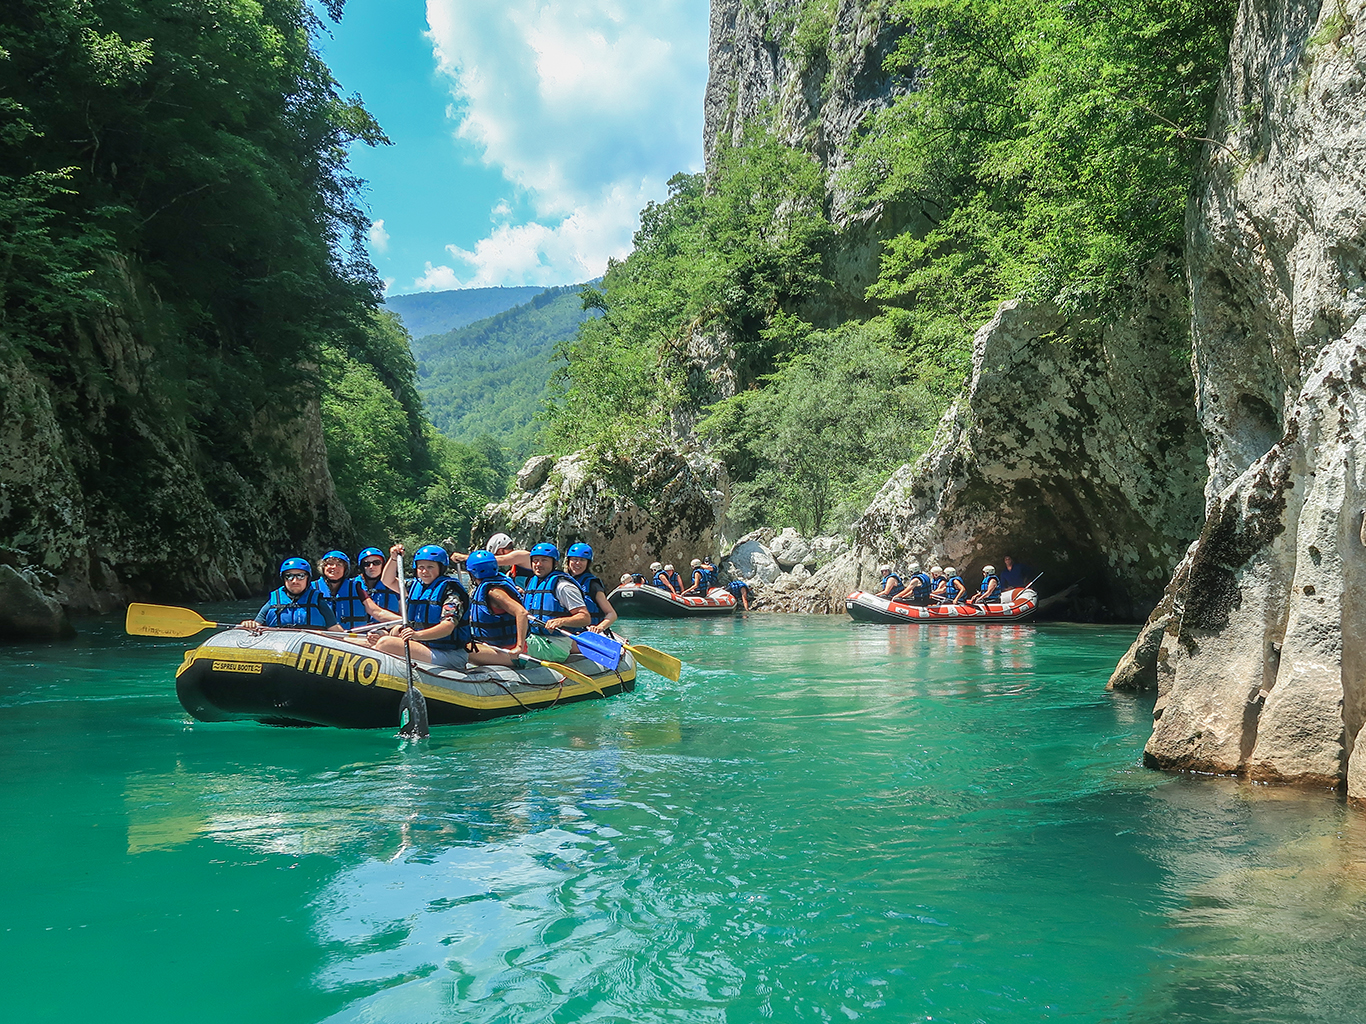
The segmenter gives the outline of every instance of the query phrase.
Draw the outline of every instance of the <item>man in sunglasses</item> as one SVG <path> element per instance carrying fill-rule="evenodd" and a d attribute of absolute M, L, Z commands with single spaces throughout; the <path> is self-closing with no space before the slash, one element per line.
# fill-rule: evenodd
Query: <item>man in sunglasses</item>
<path fill-rule="evenodd" d="M 280 567 L 281 587 L 272 593 L 254 618 L 241 622 L 241 627 L 253 630 L 276 627 L 307 628 L 340 632 L 341 628 L 335 614 L 317 590 L 310 586 L 311 572 L 309 563 L 303 558 L 293 557 L 285 560 Z"/>

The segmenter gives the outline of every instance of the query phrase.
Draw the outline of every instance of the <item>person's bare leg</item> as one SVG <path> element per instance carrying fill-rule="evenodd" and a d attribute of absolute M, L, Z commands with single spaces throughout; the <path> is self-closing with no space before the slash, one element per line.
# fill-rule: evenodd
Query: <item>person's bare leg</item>
<path fill-rule="evenodd" d="M 478 644 L 473 651 L 468 654 L 468 664 L 473 665 L 493 665 L 512 668 L 516 668 L 520 659 L 517 655 L 508 650 L 485 644 Z"/>

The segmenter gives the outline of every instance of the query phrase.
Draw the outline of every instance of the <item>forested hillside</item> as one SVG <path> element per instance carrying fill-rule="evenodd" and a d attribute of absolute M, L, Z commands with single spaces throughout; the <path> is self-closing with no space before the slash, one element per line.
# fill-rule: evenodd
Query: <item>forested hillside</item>
<path fill-rule="evenodd" d="M 737 118 L 733 85 L 724 119 L 735 131 L 711 140 L 707 175 L 675 177 L 668 201 L 647 207 L 629 259 L 611 266 L 593 302 L 605 315 L 581 327 L 549 406 L 548 443 L 558 453 L 586 446 L 613 456 L 695 428 L 724 460 L 735 484 L 732 517 L 742 524 L 795 525 L 808 534 L 849 521 L 889 472 L 926 448 L 937 416 L 965 384 L 973 336 L 1003 298 L 1052 300 L 1065 314 L 1098 324 L 1126 313 L 1134 280 L 1155 261 L 1180 264 L 1186 199 L 1237 6 L 1231 0 L 1137 1 L 1117 7 L 1092 0 L 1061 5 L 1047 0 L 897 0 L 885 8 L 806 0 L 798 6 L 745 0 L 740 15 L 765 20 L 769 42 L 809 88 L 782 97 L 866 95 L 867 85 L 849 81 L 850 50 L 872 38 L 891 40 L 883 66 L 887 102 L 864 117 L 846 149 L 836 154 L 818 112 L 800 117 L 776 103 Z M 846 234 L 883 218 L 906 226 L 882 241 L 877 279 L 865 290 L 875 315 L 836 302 L 836 266 Z"/>
<path fill-rule="evenodd" d="M 223 596 L 255 589 L 284 553 L 355 542 L 409 530 L 457 527 L 462 497 L 480 476 L 466 471 L 474 453 L 435 441 L 423 420 L 411 360 L 398 325 L 377 312 L 378 283 L 361 242 L 368 220 L 356 203 L 358 183 L 347 170 L 346 146 L 387 142 L 357 97 L 346 98 L 312 45 L 323 24 L 303 0 L 230 5 L 194 0 L 168 5 L 115 0 L 17 0 L 0 11 L 0 540 L 0 561 L 33 569 L 74 608 L 134 594 Z M 339 17 L 340 0 L 324 6 Z"/>
<path fill-rule="evenodd" d="M 409 334 L 415 339 L 448 332 L 497 314 L 530 300 L 543 290 L 537 286 L 475 288 L 386 296 L 384 305 L 399 317 Z"/>
<path fill-rule="evenodd" d="M 579 326 L 591 313 L 583 308 L 580 285 L 543 290 L 529 302 L 448 333 L 415 339 L 413 347 L 419 370 L 418 386 L 433 424 L 449 438 L 488 447 L 487 439 L 507 450 L 510 461 L 519 462 L 536 450 L 539 427 L 538 419 L 550 379 L 563 361 L 555 355 L 557 346 L 575 336 Z"/>

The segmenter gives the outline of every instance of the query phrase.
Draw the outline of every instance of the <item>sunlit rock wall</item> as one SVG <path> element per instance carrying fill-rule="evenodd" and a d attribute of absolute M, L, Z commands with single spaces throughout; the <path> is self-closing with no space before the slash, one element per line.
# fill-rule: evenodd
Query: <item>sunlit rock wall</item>
<path fill-rule="evenodd" d="M 1316 4 L 1246 0 L 1239 13 L 1228 72 L 1211 124 L 1213 143 L 1192 200 L 1188 224 L 1192 323 L 1199 416 L 1209 442 L 1209 519 L 1154 615 L 1150 655 L 1131 660 L 1125 684 L 1158 683 L 1160 693 L 1146 759 L 1157 767 L 1245 773 L 1254 779 L 1331 786 L 1346 783 L 1349 797 L 1366 800 L 1366 765 L 1352 756 L 1366 712 L 1366 544 L 1362 521 L 1366 494 L 1366 332 L 1360 319 L 1366 298 L 1366 107 L 1362 63 L 1366 11 L 1361 0 Z"/>
<path fill-rule="evenodd" d="M 571 543 L 585 542 L 594 548 L 593 570 L 611 587 L 623 571 L 645 571 L 651 561 L 672 562 L 683 572 L 693 557 L 718 556 L 729 485 L 723 465 L 696 452 L 663 447 L 604 465 L 579 452 L 553 461 L 544 456 L 531 459 L 518 477 L 518 487 L 504 501 L 488 505 L 473 525 L 473 544 L 483 544 L 493 532 L 506 532 L 524 549 L 545 540 L 556 544 L 563 553 Z"/>

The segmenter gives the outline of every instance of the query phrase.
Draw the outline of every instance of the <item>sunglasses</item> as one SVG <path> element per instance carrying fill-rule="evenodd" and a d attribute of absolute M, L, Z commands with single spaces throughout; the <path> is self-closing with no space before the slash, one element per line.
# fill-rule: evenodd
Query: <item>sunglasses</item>
<path fill-rule="evenodd" d="M 363 567 L 369 567 L 382 566 L 384 563 L 382 559 L 366 559 L 359 564 Z"/>
<path fill-rule="evenodd" d="M 283 579 L 287 581 L 294 580 L 304 580 L 306 581 L 310 578 L 308 574 L 300 572 L 290 572 L 283 574 Z"/>

